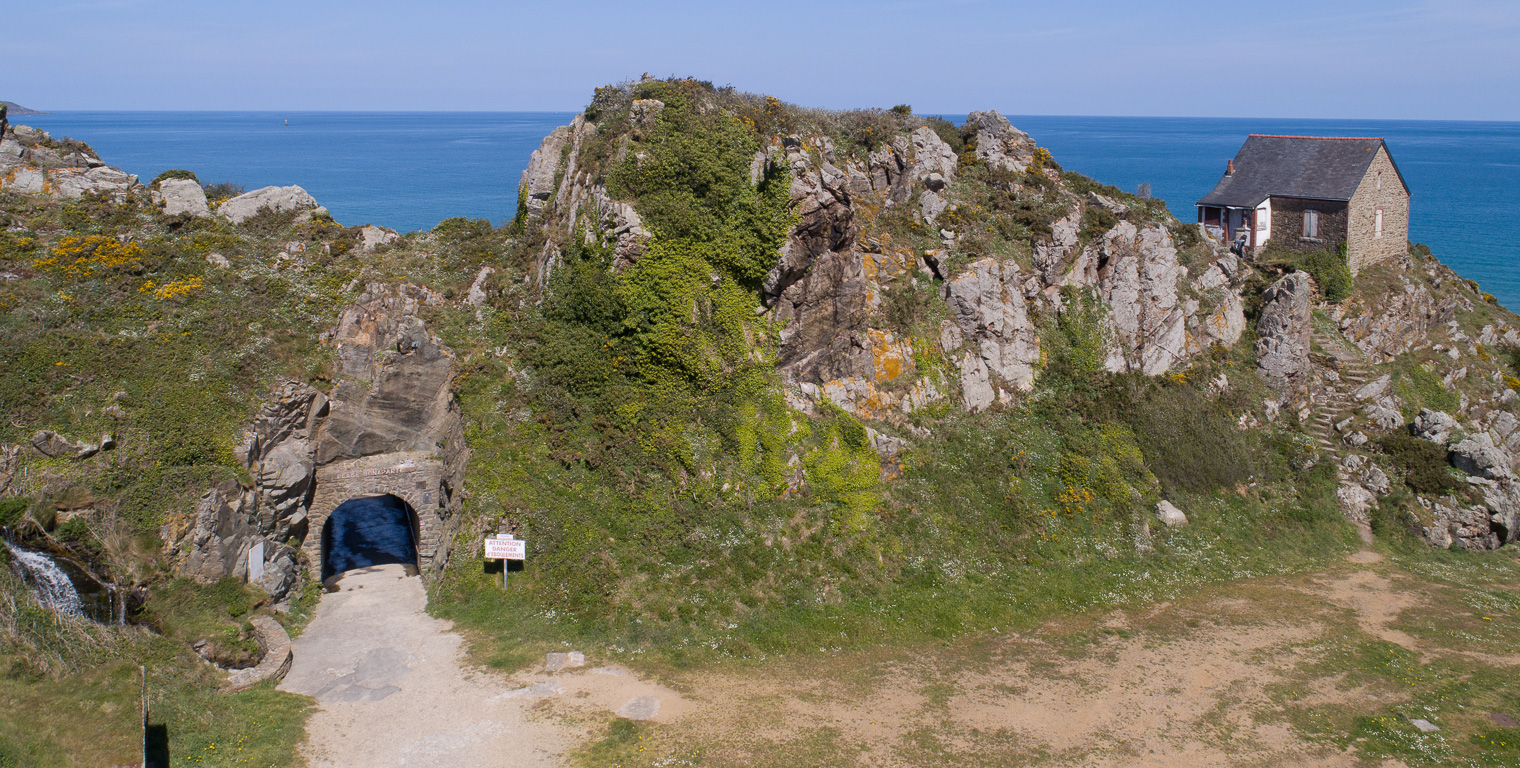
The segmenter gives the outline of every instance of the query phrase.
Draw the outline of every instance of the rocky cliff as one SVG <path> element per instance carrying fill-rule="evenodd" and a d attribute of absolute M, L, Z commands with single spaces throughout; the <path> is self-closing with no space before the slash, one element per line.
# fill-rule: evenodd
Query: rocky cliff
<path fill-rule="evenodd" d="M 777 171 L 788 175 L 794 221 L 761 287 L 766 319 L 780 329 L 778 367 L 792 391 L 816 403 L 825 400 L 867 418 L 903 423 L 912 413 L 944 399 L 975 412 L 1031 389 L 1041 367 L 1041 329 L 1072 297 L 1090 293 L 1102 301 L 1109 339 L 1105 368 L 1162 375 L 1216 345 L 1233 346 L 1246 327 L 1242 300 L 1235 284 L 1245 275 L 1236 256 L 1203 243 L 1180 252 L 1172 232 L 1184 227 L 1157 205 L 1061 172 L 1031 140 L 995 111 L 973 112 L 965 126 L 949 129 L 960 150 L 920 119 L 897 120 L 898 133 L 846 151 L 824 130 L 765 135 L 748 172 L 753 185 Z M 606 177 L 611 165 L 633 156 L 664 105 L 656 99 L 633 99 L 603 128 L 581 116 L 546 138 L 521 178 L 525 220 L 543 236 L 537 279 L 547 282 L 565 242 L 577 237 L 611 245 L 617 270 L 637 260 L 650 236 L 632 201 L 615 199 Z M 893 317 L 894 301 L 925 305 L 926 315 L 903 322 Z M 599 155 L 608 142 L 618 147 L 611 159 Z"/>
<path fill-rule="evenodd" d="M 788 179 L 792 223 L 759 289 L 763 319 L 776 331 L 776 364 L 791 403 L 809 412 L 825 401 L 857 416 L 923 436 L 913 415 L 942 402 L 972 412 L 1012 404 L 1034 388 L 1048 364 L 1047 337 L 1059 319 L 1084 302 L 1095 302 L 1107 372 L 1182 375 L 1211 349 L 1228 350 L 1248 338 L 1266 391 L 1254 407 L 1237 414 L 1244 427 L 1293 420 L 1344 468 L 1340 500 L 1347 517 L 1362 521 L 1391 488 L 1387 476 L 1406 472 L 1378 441 L 1408 428 L 1424 397 L 1435 381 L 1451 395 L 1464 428 L 1437 442 L 1467 479 L 1444 498 L 1415 493 L 1402 518 L 1434 545 L 1491 548 L 1515 539 L 1509 470 L 1518 455 L 1509 446 L 1516 380 L 1509 361 L 1520 347 L 1512 317 L 1426 254 L 1417 253 L 1358 278 L 1358 291 L 1345 303 L 1325 303 L 1311 274 L 1234 255 L 1154 204 L 1064 171 L 1026 135 L 995 111 L 973 112 L 964 125 L 878 114 L 865 139 L 835 118 L 762 131 L 748 172 L 751 185 L 780 173 Z M 635 263 L 657 233 L 641 218 L 638 196 L 620 198 L 613 168 L 646 157 L 643 147 L 657 140 L 663 101 L 624 95 L 597 105 L 545 139 L 522 177 L 523 219 L 539 245 L 535 279 L 547 291 L 564 245 L 576 239 L 612 248 L 615 272 Z M 700 109 L 723 110 L 758 126 L 744 105 L 710 96 Z"/>

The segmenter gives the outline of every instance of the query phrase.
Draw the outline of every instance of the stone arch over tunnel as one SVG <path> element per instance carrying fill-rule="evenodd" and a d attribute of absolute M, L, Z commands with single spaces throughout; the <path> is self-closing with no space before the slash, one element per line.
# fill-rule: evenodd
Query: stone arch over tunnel
<path fill-rule="evenodd" d="M 320 531 L 321 563 L 321 579 L 325 584 L 349 570 L 389 564 L 403 564 L 415 575 L 418 561 L 418 518 L 411 505 L 393 494 L 349 499 L 329 513 Z"/>
<path fill-rule="evenodd" d="M 453 469 L 427 452 L 398 452 L 370 456 L 317 466 L 313 498 L 309 513 L 309 532 L 301 546 L 310 564 L 322 566 L 324 580 L 328 577 L 323 539 L 328 520 L 344 504 L 351 500 L 390 495 L 405 503 L 411 509 L 417 570 L 425 577 L 436 576 L 447 561 L 450 542 L 456 521 L 457 493 L 452 485 Z"/>

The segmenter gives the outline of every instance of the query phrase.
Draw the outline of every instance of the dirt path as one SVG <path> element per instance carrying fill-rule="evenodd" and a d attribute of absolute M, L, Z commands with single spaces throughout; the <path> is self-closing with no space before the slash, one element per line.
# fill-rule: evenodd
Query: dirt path
<path fill-rule="evenodd" d="M 700 714 L 660 733 L 659 755 L 700 753 L 707 766 L 1140 766 L 1151 767 L 1280 766 L 1401 768 L 1407 764 L 1395 757 L 1368 760 L 1350 746 L 1367 740 L 1306 739 L 1305 727 L 1345 734 L 1361 713 L 1386 715 L 1420 695 L 1423 684 L 1399 682 L 1428 676 L 1414 667 L 1391 678 L 1368 673 L 1405 650 L 1427 660 L 1472 655 L 1449 644 L 1445 630 L 1463 628 L 1474 637 L 1486 623 L 1443 587 L 1402 570 L 1366 549 L 1321 572 L 1241 582 L 1172 603 L 1056 620 L 1027 633 L 984 635 L 933 649 L 877 649 L 671 675 Z M 1467 715 L 1451 707 L 1429 716 L 1452 725 Z M 1359 649 L 1382 654 L 1375 663 L 1345 656 Z M 629 761 L 625 765 L 661 765 L 670 763 Z M 1396 715 L 1404 734 L 1414 728 Z"/>
<path fill-rule="evenodd" d="M 315 697 L 320 709 L 309 719 L 303 752 L 313 768 L 457 768 L 465 766 L 542 766 L 562 764 L 564 752 L 587 739 L 587 723 L 600 725 L 618 709 L 658 722 L 672 722 L 684 712 L 684 705 L 675 693 L 643 681 L 619 667 L 507 676 L 463 667 L 460 637 L 448 623 L 425 614 L 426 595 L 420 578 L 407 578 L 399 565 L 351 572 L 341 583 L 341 591 L 323 596 L 311 623 L 293 645 L 294 661 L 280 689 Z"/>

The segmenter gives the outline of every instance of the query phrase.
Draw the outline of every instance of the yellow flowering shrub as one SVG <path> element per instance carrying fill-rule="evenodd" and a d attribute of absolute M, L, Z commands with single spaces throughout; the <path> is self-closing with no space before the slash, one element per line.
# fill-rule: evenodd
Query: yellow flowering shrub
<path fill-rule="evenodd" d="M 162 299 L 173 299 L 185 296 L 204 287 L 201 277 L 193 277 L 188 279 L 157 285 L 151 281 L 147 281 L 139 290 L 140 294 L 152 291 L 155 298 Z"/>
<path fill-rule="evenodd" d="M 87 278 L 109 271 L 130 270 L 141 266 L 142 248 L 134 242 L 122 243 L 113 238 L 99 235 L 83 236 L 68 236 L 61 239 L 48 257 L 34 260 L 33 268 L 59 273 L 76 278 Z"/>

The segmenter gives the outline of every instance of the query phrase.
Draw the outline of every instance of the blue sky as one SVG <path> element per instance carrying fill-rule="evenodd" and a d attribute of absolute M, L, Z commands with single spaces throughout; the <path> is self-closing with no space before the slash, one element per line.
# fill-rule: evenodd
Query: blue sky
<path fill-rule="evenodd" d="M 689 75 L 807 105 L 839 108 L 910 103 L 920 112 L 958 113 L 991 107 L 1015 114 L 1142 115 L 1520 120 L 1520 3 L 1515 0 L 1332 0 L 1247 3 L 1111 0 L 1053 2 L 792 0 L 733 2 L 566 0 L 543 2 L 340 0 L 52 0 L 26 3 L 6 0 L 0 58 L 0 98 L 43 109 L 500 110 L 575 110 L 585 104 L 594 86 L 649 74 Z"/>

